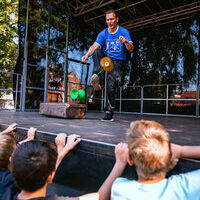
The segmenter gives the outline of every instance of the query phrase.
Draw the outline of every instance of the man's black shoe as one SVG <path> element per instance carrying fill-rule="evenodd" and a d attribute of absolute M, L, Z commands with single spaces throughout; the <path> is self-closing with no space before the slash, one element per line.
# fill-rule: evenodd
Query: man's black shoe
<path fill-rule="evenodd" d="M 100 120 L 103 121 L 112 121 L 110 122 L 114 121 L 114 120 L 111 114 L 107 114 L 106 112 L 105 116 Z"/>

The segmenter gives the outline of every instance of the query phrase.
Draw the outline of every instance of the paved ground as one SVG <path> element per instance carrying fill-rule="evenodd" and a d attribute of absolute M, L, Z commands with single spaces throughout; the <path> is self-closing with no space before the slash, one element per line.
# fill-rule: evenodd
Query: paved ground
<path fill-rule="evenodd" d="M 134 120 L 143 119 L 150 120 L 154 120 L 161 123 L 169 132 L 171 137 L 172 142 L 184 145 L 200 145 L 200 118 L 192 118 L 170 117 L 138 115 L 114 115 L 115 121 L 113 122 L 101 122 L 100 120 L 103 115 L 102 113 L 87 113 L 85 119 L 77 120 L 79 119 L 65 119 L 55 118 L 43 116 L 36 112 L 16 112 L 0 111 L 0 124 L 9 124 L 13 122 L 16 122 L 22 127 L 28 128 L 32 126 L 38 128 L 38 130 L 50 132 L 55 133 L 64 132 L 70 134 L 74 133 L 79 134 L 84 138 L 114 144 L 126 139 L 126 132 L 129 127 L 130 122 Z"/>

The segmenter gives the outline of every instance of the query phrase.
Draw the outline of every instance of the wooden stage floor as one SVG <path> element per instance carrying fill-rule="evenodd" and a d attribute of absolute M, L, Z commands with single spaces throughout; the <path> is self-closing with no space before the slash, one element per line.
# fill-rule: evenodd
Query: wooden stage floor
<path fill-rule="evenodd" d="M 16 112 L 0 111 L 0 125 L 6 124 L 7 125 L 14 122 L 18 123 L 20 127 L 28 128 L 32 126 L 37 128 L 38 130 L 53 133 L 58 133 L 63 132 L 69 134 L 75 133 L 81 135 L 85 139 L 93 140 L 96 142 L 102 142 L 112 144 L 116 144 L 126 139 L 126 132 L 129 127 L 130 122 L 136 120 L 142 119 L 149 120 L 154 120 L 162 124 L 168 131 L 170 133 L 171 141 L 178 144 L 187 145 L 200 145 L 200 118 L 194 118 L 172 117 L 138 115 L 130 115 L 118 114 L 114 115 L 115 121 L 113 122 L 103 122 L 99 120 L 103 117 L 103 113 L 87 113 L 85 119 L 65 119 L 49 117 L 41 115 L 37 112 Z"/>

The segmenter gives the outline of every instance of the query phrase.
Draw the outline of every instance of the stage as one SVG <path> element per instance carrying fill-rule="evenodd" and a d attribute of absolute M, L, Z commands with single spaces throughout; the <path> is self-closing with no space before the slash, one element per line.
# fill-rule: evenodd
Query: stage
<path fill-rule="evenodd" d="M 99 142 L 111 144 L 116 144 L 126 139 L 126 133 L 129 127 L 131 121 L 143 119 L 146 120 L 154 120 L 162 124 L 167 130 L 170 134 L 171 141 L 178 144 L 185 145 L 200 145 L 200 119 L 198 118 L 169 117 L 158 116 L 140 115 L 130 115 L 118 114 L 114 115 L 115 122 L 103 122 L 100 120 L 103 116 L 103 113 L 87 113 L 85 119 L 66 119 L 49 117 L 41 115 L 37 112 L 16 112 L 0 111 L 0 125 L 8 125 L 14 122 L 18 123 L 21 128 L 37 127 L 38 131 L 56 134 L 63 132 L 69 134 L 77 134 L 81 135 L 83 139 L 87 140 L 91 140 L 98 143 Z"/>
<path fill-rule="evenodd" d="M 4 128 L 15 121 L 20 125 L 16 130 L 18 140 L 25 139 L 28 128 L 32 126 L 37 128 L 36 139 L 44 139 L 54 143 L 55 138 L 58 133 L 63 132 L 69 134 L 81 134 L 82 140 L 75 149 L 68 154 L 62 162 L 58 169 L 54 180 L 54 184 L 49 184 L 47 192 L 49 194 L 53 194 L 75 196 L 97 191 L 110 172 L 115 162 L 114 151 L 114 145 L 122 141 L 125 141 L 128 128 L 131 121 L 143 119 L 148 120 L 154 120 L 161 123 L 170 133 L 171 141 L 178 144 L 187 145 L 200 145 L 200 118 L 192 118 L 170 117 L 138 115 L 114 115 L 115 122 L 102 122 L 99 120 L 103 117 L 103 113 L 87 113 L 85 119 L 65 119 L 42 116 L 37 112 L 16 112 L 0 111 L 0 128 Z M 175 174 L 186 172 L 200 168 L 200 160 L 181 159 L 174 169 L 168 173 L 168 176 Z M 137 175 L 134 167 L 127 166 L 122 176 L 132 179 L 137 179 Z"/>

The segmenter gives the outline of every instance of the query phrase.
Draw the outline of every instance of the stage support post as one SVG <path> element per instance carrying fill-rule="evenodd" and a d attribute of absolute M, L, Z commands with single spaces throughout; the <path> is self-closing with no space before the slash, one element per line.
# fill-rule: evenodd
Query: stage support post
<path fill-rule="evenodd" d="M 166 88 L 166 115 L 168 115 L 169 111 L 168 113 L 169 107 L 168 109 L 169 99 L 169 85 L 167 85 Z"/>
<path fill-rule="evenodd" d="M 197 64 L 197 75 L 196 90 L 196 117 L 199 117 L 200 116 L 199 109 L 200 103 L 199 98 L 200 98 L 199 94 L 200 90 L 200 48 L 199 51 L 199 60 L 198 58 L 199 62 Z M 199 46 L 200 44 L 200 38 L 199 40 Z"/>
<path fill-rule="evenodd" d="M 69 16 L 67 16 L 67 23 L 66 38 L 66 52 L 65 57 L 64 72 L 64 95 L 63 102 L 65 103 L 67 102 L 68 90 L 68 39 L 69 35 L 68 37 L 69 29 Z M 70 98 L 69 99 L 70 101 Z"/>
<path fill-rule="evenodd" d="M 48 27 L 47 40 L 46 55 L 46 60 L 45 73 L 45 77 L 44 92 L 44 103 L 47 103 L 48 101 L 48 92 L 49 76 L 49 47 L 50 31 L 50 24 L 51 8 L 51 1 L 49 1 L 48 8 Z"/>
<path fill-rule="evenodd" d="M 23 111 L 25 111 L 26 97 L 26 87 L 27 75 L 27 71 L 28 55 L 28 27 L 29 11 L 29 0 L 27 0 L 27 4 L 26 17 L 26 26 L 25 35 L 24 48 L 24 52 L 23 69 L 23 75 L 22 80 L 23 78 L 22 85 L 22 93 L 21 106 L 20 110 Z"/>
<path fill-rule="evenodd" d="M 199 47 L 198 50 L 198 54 L 197 69 L 197 74 L 196 89 L 196 117 L 200 117 L 199 109 L 200 105 L 200 101 L 199 97 L 200 98 L 199 94 L 200 90 L 200 17 L 198 13 L 196 16 L 197 17 L 197 21 L 199 28 L 198 33 L 196 39 L 197 37 Z"/>

